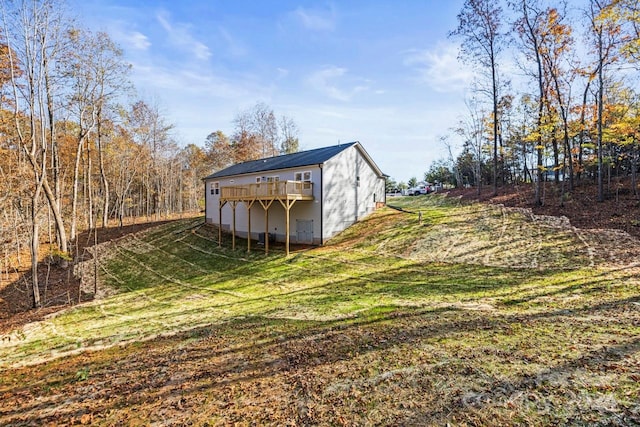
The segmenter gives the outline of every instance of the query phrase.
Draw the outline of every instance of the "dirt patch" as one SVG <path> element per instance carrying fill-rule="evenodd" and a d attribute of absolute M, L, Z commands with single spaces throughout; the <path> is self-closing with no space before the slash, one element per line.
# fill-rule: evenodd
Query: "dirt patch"
<path fill-rule="evenodd" d="M 497 195 L 493 196 L 493 189 L 489 186 L 484 186 L 479 197 L 475 188 L 449 190 L 448 194 L 452 197 L 458 197 L 463 200 L 497 204 L 501 204 L 508 207 L 530 208 L 534 214 L 558 217 L 566 217 L 573 226 L 584 229 L 615 229 L 624 231 L 633 236 L 640 238 L 640 198 L 633 196 L 628 179 L 619 182 L 616 189 L 611 189 L 603 202 L 597 202 L 597 186 L 592 183 L 584 183 L 577 187 L 569 194 L 565 194 L 563 203 L 561 185 L 550 183 L 545 183 L 543 206 L 534 206 L 534 189 L 532 185 L 526 185 L 499 187 Z"/>
<path fill-rule="evenodd" d="M 40 295 L 43 307 L 39 309 L 32 309 L 33 299 L 30 266 L 26 264 L 28 256 L 24 254 L 22 264 L 15 266 L 14 272 L 0 280 L 0 334 L 25 324 L 43 319 L 48 315 L 69 306 L 94 299 L 93 293 L 86 290 L 92 286 L 83 286 L 82 279 L 73 274 L 73 265 L 63 269 L 58 265 L 44 260 L 39 266 Z M 171 220 L 162 220 L 129 224 L 122 227 L 115 226 L 98 230 L 97 244 L 114 241 L 126 236 L 169 222 Z M 85 231 L 79 235 L 73 246 L 74 262 L 79 263 L 91 259 L 91 249 L 94 245 L 96 240 L 92 232 Z"/>

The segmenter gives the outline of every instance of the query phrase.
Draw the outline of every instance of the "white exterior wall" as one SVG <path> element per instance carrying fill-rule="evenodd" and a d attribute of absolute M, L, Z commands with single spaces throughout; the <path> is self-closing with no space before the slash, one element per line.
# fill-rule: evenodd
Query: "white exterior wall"
<path fill-rule="evenodd" d="M 314 201 L 296 201 L 290 211 L 290 239 L 291 243 L 297 243 L 296 220 L 313 220 L 313 240 L 315 244 L 321 244 L 321 198 L 320 169 L 318 165 L 303 167 L 283 170 L 269 171 L 245 175 L 212 179 L 205 181 L 206 191 L 206 206 L 205 213 L 206 221 L 215 225 L 219 224 L 219 195 L 211 195 L 211 189 L 214 182 L 218 182 L 220 187 L 239 185 L 256 184 L 256 177 L 278 177 L 280 181 L 294 180 L 296 172 L 311 171 Z M 278 241 L 285 241 L 286 212 L 284 208 L 276 199 L 269 208 L 268 233 L 275 234 Z M 261 204 L 256 200 L 251 209 L 251 231 L 253 239 L 258 239 L 258 235 L 265 232 L 265 212 Z M 236 229 L 238 236 L 247 237 L 248 223 L 247 209 L 245 203 L 238 203 L 236 209 Z M 232 230 L 233 212 L 231 205 L 228 201 L 222 209 L 222 228 L 228 230 Z"/>
<path fill-rule="evenodd" d="M 363 155 L 358 146 L 354 145 L 324 163 L 323 172 L 323 241 L 327 240 L 375 210 L 377 202 L 384 202 L 385 180 L 379 176 Z"/>

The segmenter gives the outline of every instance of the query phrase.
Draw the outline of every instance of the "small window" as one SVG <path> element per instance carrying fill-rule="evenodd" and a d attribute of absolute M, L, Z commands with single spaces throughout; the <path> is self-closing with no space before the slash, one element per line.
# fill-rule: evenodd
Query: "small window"
<path fill-rule="evenodd" d="M 214 182 L 213 184 L 212 182 L 210 193 L 212 195 L 218 195 L 219 193 L 219 182 Z"/>
<path fill-rule="evenodd" d="M 279 176 L 269 176 L 271 177 L 267 177 L 267 182 L 278 182 L 279 180 Z"/>
<path fill-rule="evenodd" d="M 256 177 L 256 183 L 260 183 L 261 181 L 261 177 Z"/>
<path fill-rule="evenodd" d="M 294 180 L 297 181 L 301 181 L 310 182 L 311 180 L 311 171 L 306 171 L 302 172 L 296 172 L 294 176 L 295 176 Z"/>

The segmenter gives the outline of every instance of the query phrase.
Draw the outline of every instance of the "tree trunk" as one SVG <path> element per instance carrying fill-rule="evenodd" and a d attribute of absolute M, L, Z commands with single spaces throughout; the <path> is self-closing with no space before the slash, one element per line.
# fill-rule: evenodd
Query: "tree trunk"
<path fill-rule="evenodd" d="M 638 161 L 637 163 L 638 157 L 638 148 L 637 143 L 638 142 L 634 141 L 631 148 L 632 152 L 631 160 L 632 162 L 632 194 L 637 197 L 638 193 L 637 188 L 637 173 Z"/>
<path fill-rule="evenodd" d="M 68 262 L 64 257 L 68 255 L 68 242 L 64 222 L 61 211 L 59 210 L 52 191 L 48 182 L 46 174 L 43 179 L 43 185 L 44 193 L 49 203 L 49 205 L 53 214 L 57 230 L 60 237 L 59 245 L 59 249 L 63 257 L 58 260 L 62 268 L 68 268 Z"/>
<path fill-rule="evenodd" d="M 87 149 L 87 177 L 88 175 L 87 183 L 88 205 L 88 210 L 87 214 L 88 218 L 88 229 L 91 230 L 94 228 L 93 205 L 94 204 L 93 199 L 92 170 L 91 147 L 91 143 L 88 141 L 86 151 Z"/>
<path fill-rule="evenodd" d="M 102 224 L 102 228 L 106 228 L 108 226 L 109 206 L 109 200 L 110 194 L 109 185 L 104 164 L 104 156 L 102 144 L 102 139 L 101 124 L 100 113 L 98 114 L 97 129 L 97 142 L 99 162 L 99 166 L 101 179 L 103 190 L 103 205 Z"/>
<path fill-rule="evenodd" d="M 39 250 L 39 227 L 37 215 L 40 193 L 40 185 L 39 187 L 33 195 L 31 203 L 31 242 L 30 247 L 31 265 L 33 300 L 33 307 L 37 308 L 41 307 L 41 302 L 40 298 L 38 274 Z"/>
<path fill-rule="evenodd" d="M 582 178 L 582 171 L 584 170 L 583 163 L 583 150 L 584 140 L 586 125 L 586 118 L 587 98 L 591 82 L 591 79 L 588 79 L 583 94 L 582 105 L 580 117 L 580 127 L 578 147 L 578 165 L 579 171 L 577 174 L 577 179 L 579 185 Z"/>
<path fill-rule="evenodd" d="M 556 131 L 555 126 L 552 132 L 552 145 L 554 161 L 554 180 L 555 184 L 558 184 L 560 180 L 559 157 L 559 150 L 558 141 L 556 135 Z"/>
<path fill-rule="evenodd" d="M 604 190 L 603 151 L 602 153 L 603 147 L 602 141 L 603 135 L 603 100 L 604 84 L 603 67 L 604 63 L 603 54 L 603 45 L 602 34 L 598 33 L 598 51 L 599 55 L 598 78 L 598 105 L 597 128 L 597 145 L 598 181 L 598 202 L 604 202 Z"/>
<path fill-rule="evenodd" d="M 498 96 L 497 79 L 495 61 L 495 55 L 492 50 L 491 55 L 492 83 L 493 99 L 493 129 L 494 133 L 493 152 L 493 195 L 497 197 L 498 191 Z"/>
<path fill-rule="evenodd" d="M 566 181 L 566 177 L 565 170 L 566 172 L 567 152 L 567 145 L 563 144 L 564 149 L 563 162 L 562 167 L 563 177 L 561 187 L 561 191 L 560 206 L 564 206 L 565 192 Z"/>
<path fill-rule="evenodd" d="M 79 177 L 81 161 L 83 151 L 84 139 L 83 137 L 80 137 L 76 149 L 76 153 L 75 158 L 73 175 L 72 198 L 71 220 L 70 229 L 70 238 L 73 242 L 76 238 L 77 234 L 77 215 L 78 197 Z"/>
<path fill-rule="evenodd" d="M 564 132 L 563 139 L 564 137 L 565 154 L 565 160 L 568 155 L 569 184 L 569 190 L 571 193 L 574 189 L 574 176 L 573 159 L 573 155 L 571 143 L 571 139 L 569 138 L 569 134 L 567 120 L 565 116 L 563 125 L 564 127 Z M 564 167 L 563 170 L 564 173 Z"/>

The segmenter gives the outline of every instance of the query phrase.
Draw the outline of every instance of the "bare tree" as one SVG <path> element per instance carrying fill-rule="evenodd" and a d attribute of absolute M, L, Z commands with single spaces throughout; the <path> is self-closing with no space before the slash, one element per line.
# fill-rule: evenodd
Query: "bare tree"
<path fill-rule="evenodd" d="M 242 161 L 278 155 L 278 124 L 273 109 L 263 102 L 258 102 L 252 107 L 237 114 L 233 122 L 235 127 L 234 134 L 232 138 L 236 146 L 242 150 L 245 154 L 241 156 Z M 250 145 L 259 145 L 259 150 L 250 149 Z"/>
<path fill-rule="evenodd" d="M 185 204 L 186 211 L 195 211 L 204 208 L 204 205 L 200 206 L 202 198 L 202 178 L 211 172 L 206 151 L 195 144 L 188 144 L 181 152 L 180 157 L 183 167 L 183 181 Z"/>
<path fill-rule="evenodd" d="M 132 66 L 124 61 L 122 50 L 112 41 L 108 34 L 100 32 L 90 39 L 89 49 L 93 47 L 91 56 L 93 60 L 88 64 L 93 73 L 97 91 L 95 115 L 96 119 L 96 133 L 95 138 L 97 147 L 99 166 L 103 195 L 102 218 L 102 227 L 106 227 L 108 220 L 110 193 L 109 181 L 105 170 L 103 144 L 105 123 L 111 122 L 115 116 L 115 111 L 118 107 L 115 103 L 118 96 L 130 91 L 132 87 L 128 77 Z"/>
<path fill-rule="evenodd" d="M 475 99 L 467 99 L 465 102 L 469 113 L 466 120 L 461 120 L 455 132 L 463 138 L 465 142 L 466 150 L 472 154 L 473 158 L 473 173 L 477 187 L 477 195 L 480 196 L 482 187 L 482 167 L 484 163 L 484 155 L 483 151 L 484 141 L 484 129 L 485 113 L 479 107 Z"/>
<path fill-rule="evenodd" d="M 499 91 L 498 58 L 503 46 L 504 35 L 500 31 L 502 15 L 502 10 L 498 2 L 491 0 L 466 0 L 458 17 L 458 28 L 450 33 L 450 36 L 462 38 L 461 51 L 462 58 L 475 64 L 484 70 L 488 71 L 491 87 L 489 92 L 492 104 L 493 138 L 493 193 L 497 195 L 498 169 L 499 114 Z"/>
<path fill-rule="evenodd" d="M 148 166 L 148 156 L 145 156 L 146 146 L 135 144 L 131 137 L 130 133 L 122 126 L 116 126 L 113 130 L 109 143 L 105 148 L 106 172 L 112 181 L 113 185 L 114 206 L 120 227 L 124 226 L 124 218 L 127 212 L 127 200 L 130 200 L 130 206 L 133 202 L 133 196 L 132 192 L 135 180 L 141 175 L 141 169 Z M 138 200 L 139 204 L 143 200 Z"/>
<path fill-rule="evenodd" d="M 586 12 L 589 23 L 589 34 L 595 54 L 595 66 L 598 86 L 597 97 L 597 154 L 598 174 L 597 178 L 598 186 L 598 201 L 604 201 L 603 138 L 603 115 L 605 98 L 604 94 L 607 69 L 618 60 L 617 49 L 621 44 L 621 33 L 620 23 L 612 16 L 611 12 L 616 0 L 590 0 L 588 8 Z"/>
<path fill-rule="evenodd" d="M 537 173 L 534 204 L 539 206 L 543 204 L 544 158 L 543 127 L 545 109 L 548 104 L 547 96 L 548 92 L 543 67 L 541 31 L 543 23 L 543 13 L 539 8 L 536 0 L 522 0 L 512 4 L 514 8 L 520 15 L 515 24 L 516 31 L 522 44 L 525 56 L 535 64 L 531 75 L 536 81 L 538 90 L 537 99 L 537 111 L 535 129 L 531 136 L 535 139 L 537 156 Z"/>
<path fill-rule="evenodd" d="M 63 259 L 67 251 L 67 240 L 59 202 L 48 181 L 49 150 L 55 139 L 54 102 L 55 88 L 52 82 L 52 76 L 60 50 L 61 33 L 64 29 L 65 22 L 56 4 L 50 0 L 25 1 L 17 3 L 2 2 L 2 30 L 7 40 L 8 52 L 11 76 L 11 85 L 14 105 L 13 114 L 14 132 L 17 142 L 29 161 L 33 178 L 30 200 L 32 285 L 34 302 L 35 307 L 41 306 L 38 278 L 39 244 L 40 232 L 38 216 L 42 208 L 41 197 L 44 192 L 54 217 L 58 234 L 59 246 Z M 19 65 L 23 72 L 22 76 L 15 72 Z"/>
<path fill-rule="evenodd" d="M 161 190 L 160 168 L 164 155 L 164 151 L 171 142 L 170 133 L 173 125 L 167 123 L 160 113 L 158 105 L 152 106 L 142 101 L 138 101 L 132 106 L 130 111 L 127 116 L 127 123 L 130 128 L 131 135 L 136 143 L 147 147 L 150 154 L 150 160 L 151 164 L 144 171 L 143 176 L 145 196 L 145 209 L 146 215 L 150 217 L 153 213 L 158 218 L 161 198 L 160 194 Z"/>
<path fill-rule="evenodd" d="M 258 102 L 250 111 L 252 128 L 255 135 L 259 138 L 262 145 L 262 157 L 273 156 L 278 154 L 277 143 L 278 131 L 276 117 L 272 108 L 262 102 Z"/>
<path fill-rule="evenodd" d="M 70 240 L 76 239 L 77 229 L 78 190 L 80 183 L 80 171 L 82 157 L 89 134 L 94 128 L 96 124 L 96 107 L 98 94 L 95 80 L 91 68 L 87 63 L 91 60 L 93 52 L 88 49 L 89 42 L 87 34 L 75 29 L 69 33 L 70 43 L 76 48 L 69 51 L 67 60 L 62 64 L 65 70 L 65 74 L 70 83 L 70 90 L 67 97 L 67 108 L 71 116 L 75 121 L 75 159 L 73 171 L 71 207 L 70 234 Z M 86 174 L 92 175 L 89 169 Z M 89 212 L 89 218 L 93 217 Z M 86 157 L 90 160 L 90 155 Z"/>
<path fill-rule="evenodd" d="M 462 186 L 462 177 L 459 169 L 456 164 L 453 154 L 453 149 L 452 144 L 449 140 L 448 136 L 440 136 L 439 141 L 445 146 L 448 155 L 447 160 L 452 170 L 455 182 L 457 187 Z"/>
<path fill-rule="evenodd" d="M 299 151 L 299 128 L 293 119 L 283 115 L 279 121 L 279 130 L 281 142 L 280 145 L 280 154 L 290 154 Z"/>
<path fill-rule="evenodd" d="M 554 99 L 562 128 L 563 146 L 564 153 L 562 170 L 566 178 L 566 170 L 568 165 L 570 190 L 573 190 L 573 164 L 571 152 L 572 150 L 569 133 L 569 116 L 571 101 L 571 84 L 576 75 L 576 69 L 572 65 L 573 40 L 571 27 L 564 22 L 566 18 L 563 11 L 553 8 L 548 8 L 540 12 L 539 30 L 540 42 L 540 56 L 542 60 L 545 78 L 549 85 L 550 98 Z M 557 146 L 553 148 L 556 161 L 556 182 L 559 170 L 557 158 L 558 154 Z M 566 179 L 562 179 L 562 185 L 563 193 Z"/>
<path fill-rule="evenodd" d="M 211 168 L 217 170 L 224 168 L 230 165 L 234 162 L 234 154 L 230 139 L 221 131 L 219 130 L 208 135 L 205 141 L 205 152 L 206 158 Z"/>

